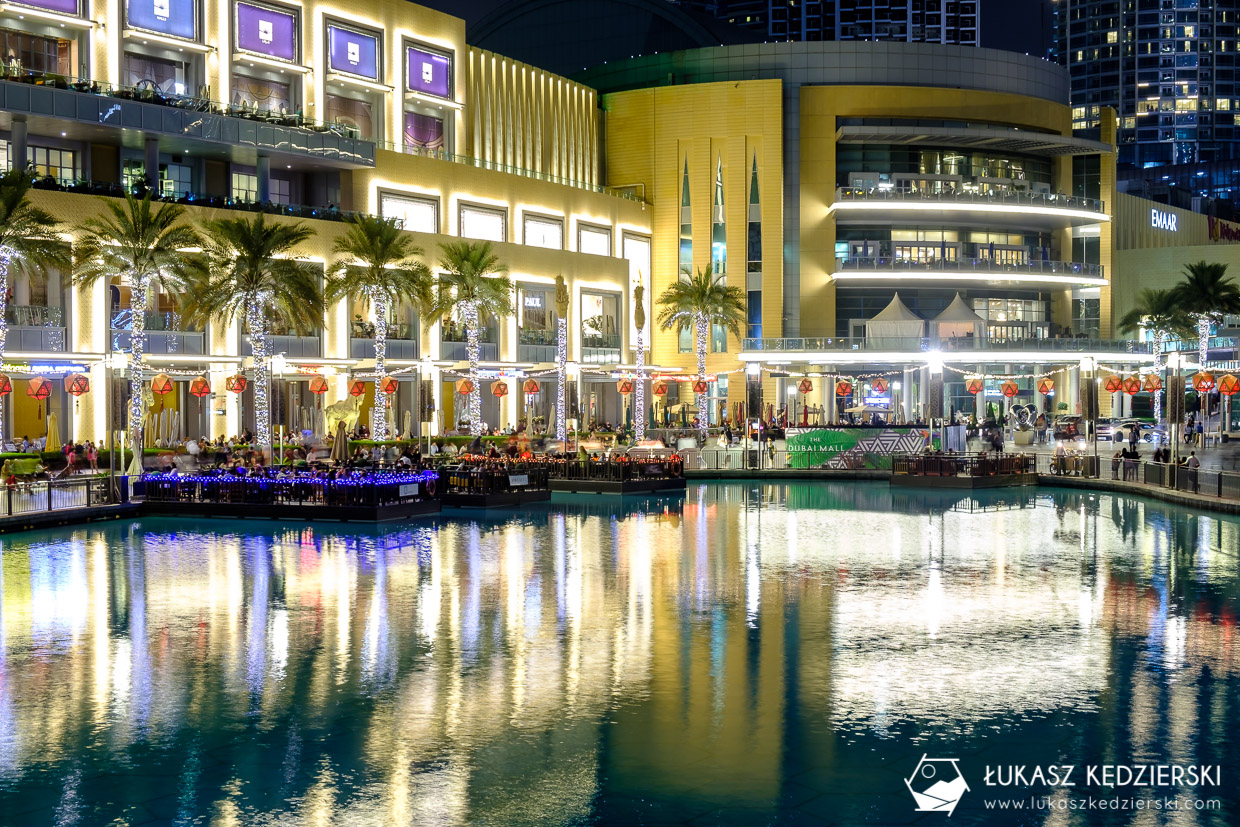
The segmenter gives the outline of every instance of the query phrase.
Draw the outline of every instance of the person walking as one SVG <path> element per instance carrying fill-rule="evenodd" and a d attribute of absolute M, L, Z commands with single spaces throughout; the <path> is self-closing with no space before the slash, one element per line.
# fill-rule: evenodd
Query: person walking
<path fill-rule="evenodd" d="M 1200 463 L 1194 452 L 1191 451 L 1187 463 L 1189 470 L 1189 479 L 1195 494 L 1199 493 L 1199 471 Z"/>

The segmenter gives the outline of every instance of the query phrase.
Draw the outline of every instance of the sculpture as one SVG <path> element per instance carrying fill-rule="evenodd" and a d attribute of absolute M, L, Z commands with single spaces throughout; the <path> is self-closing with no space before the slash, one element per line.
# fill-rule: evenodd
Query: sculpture
<path fill-rule="evenodd" d="M 346 430 L 351 431 L 355 429 L 360 415 L 362 400 L 360 396 L 351 396 L 347 399 L 325 406 L 324 412 L 328 434 L 334 434 L 340 422 L 345 424 Z"/>
<path fill-rule="evenodd" d="M 557 275 L 555 282 L 556 287 L 555 298 L 557 313 L 560 319 L 566 320 L 570 301 L 570 295 L 565 281 L 562 275 Z"/>

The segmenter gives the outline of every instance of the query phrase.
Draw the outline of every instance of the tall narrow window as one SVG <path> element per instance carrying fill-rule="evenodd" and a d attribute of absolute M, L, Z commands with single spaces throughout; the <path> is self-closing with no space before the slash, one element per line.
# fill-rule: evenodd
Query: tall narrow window
<path fill-rule="evenodd" d="M 715 279 L 722 283 L 726 283 L 727 267 L 727 252 L 725 208 L 721 156 L 717 161 L 713 187 L 711 222 L 711 265 Z M 722 325 L 712 324 L 711 329 L 710 346 L 711 352 L 727 352 L 727 331 Z"/>
<path fill-rule="evenodd" d="M 686 157 L 683 170 L 680 224 L 678 270 L 682 278 L 686 271 L 691 273 L 693 265 L 692 246 L 692 226 L 689 175 Z M 678 338 L 678 353 L 690 353 L 694 351 L 693 341 L 694 333 L 690 328 L 680 331 Z"/>
<path fill-rule="evenodd" d="M 746 278 L 747 300 L 747 336 L 751 338 L 762 338 L 762 260 L 760 200 L 758 184 L 758 174 L 755 155 L 752 166 L 748 207 L 747 240 L 747 269 Z"/>

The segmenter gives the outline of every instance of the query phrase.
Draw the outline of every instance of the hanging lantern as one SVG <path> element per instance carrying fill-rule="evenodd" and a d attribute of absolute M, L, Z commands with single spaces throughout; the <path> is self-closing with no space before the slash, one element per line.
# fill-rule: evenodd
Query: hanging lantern
<path fill-rule="evenodd" d="M 1015 381 L 1009 380 L 1001 384 L 1001 390 L 1004 396 L 1008 398 L 1015 397 L 1019 392 L 1019 386 Z"/>
<path fill-rule="evenodd" d="M 708 389 L 708 383 L 702 379 L 697 379 L 692 384 L 692 388 L 695 394 L 705 394 Z"/>
<path fill-rule="evenodd" d="M 398 389 L 398 381 L 395 377 L 389 376 L 385 376 L 380 381 L 380 386 L 385 394 L 390 395 L 395 394 Z"/>
<path fill-rule="evenodd" d="M 523 392 L 528 395 L 538 394 L 540 391 L 540 385 L 537 380 L 531 378 L 524 380 L 523 387 Z"/>
<path fill-rule="evenodd" d="M 227 378 L 225 382 L 225 387 L 228 392 L 239 394 L 244 392 L 248 385 L 248 381 L 244 375 L 240 374 L 236 374 Z"/>
<path fill-rule="evenodd" d="M 1122 390 L 1122 381 L 1120 377 L 1116 375 L 1109 375 L 1104 381 L 1104 385 L 1103 386 L 1106 392 L 1115 393 Z"/>
<path fill-rule="evenodd" d="M 1230 397 L 1240 391 L 1240 380 L 1234 374 L 1226 374 L 1218 380 L 1218 390 L 1220 394 Z"/>
<path fill-rule="evenodd" d="M 626 396 L 632 394 L 635 389 L 635 385 L 632 379 L 622 379 L 617 381 L 617 389 L 619 393 Z"/>
<path fill-rule="evenodd" d="M 508 384 L 502 380 L 497 380 L 491 384 L 490 389 L 492 395 L 498 398 L 505 397 L 509 392 Z"/>
<path fill-rule="evenodd" d="M 1046 376 L 1039 380 L 1037 387 L 1038 392 L 1044 395 L 1050 394 L 1054 389 L 1054 380 Z"/>
<path fill-rule="evenodd" d="M 201 398 L 207 396 L 211 391 L 210 385 L 208 379 L 204 376 L 200 375 L 191 380 L 189 391 L 193 396 Z"/>
<path fill-rule="evenodd" d="M 837 396 L 844 397 L 850 396 L 852 392 L 852 383 L 848 380 L 841 380 L 836 383 L 835 390 Z"/>
<path fill-rule="evenodd" d="M 456 382 L 456 393 L 460 395 L 470 395 L 475 391 L 475 387 L 471 379 L 467 378 L 462 378 Z"/>
<path fill-rule="evenodd" d="M 151 387 L 153 393 L 160 395 L 164 395 L 172 392 L 174 388 L 172 379 L 166 374 L 161 373 L 152 378 Z"/>
<path fill-rule="evenodd" d="M 1215 388 L 1215 379 L 1212 374 L 1203 371 L 1196 374 L 1192 377 L 1192 388 L 1199 393 L 1207 393 Z"/>
<path fill-rule="evenodd" d="M 349 394 L 356 397 L 362 396 L 365 392 L 365 382 L 359 379 L 350 381 Z"/>
<path fill-rule="evenodd" d="M 309 390 L 315 394 L 323 394 L 329 390 L 329 384 L 326 378 L 322 375 L 316 373 L 311 379 L 309 383 Z"/>
<path fill-rule="evenodd" d="M 77 397 L 90 391 L 90 386 L 89 378 L 85 374 L 76 373 L 65 377 L 64 382 L 65 391 Z"/>
<path fill-rule="evenodd" d="M 797 385 L 798 391 L 803 394 L 811 392 L 813 388 L 813 384 L 811 380 L 807 378 L 803 378 Z"/>
<path fill-rule="evenodd" d="M 657 396 L 663 396 L 667 394 L 668 390 L 668 383 L 662 380 L 658 380 L 652 383 L 652 393 Z"/>
<path fill-rule="evenodd" d="M 42 401 L 49 398 L 51 391 L 51 384 L 49 380 L 43 377 L 35 377 L 28 380 L 26 392 L 29 397 Z"/>
<path fill-rule="evenodd" d="M 1148 392 L 1156 392 L 1162 389 L 1162 383 L 1160 377 L 1155 373 L 1145 375 L 1143 386 L 1144 390 Z"/>
<path fill-rule="evenodd" d="M 975 395 L 983 391 L 984 387 L 984 380 L 980 378 L 971 378 L 966 383 L 966 388 L 969 393 Z"/>
<path fill-rule="evenodd" d="M 12 390 L 11 378 L 6 374 L 0 373 L 0 396 L 9 394 Z"/>
<path fill-rule="evenodd" d="M 1139 392 L 1141 388 L 1141 384 L 1139 379 L 1136 375 L 1123 379 L 1122 388 L 1125 393 L 1131 396 Z"/>
<path fill-rule="evenodd" d="M 873 393 L 878 395 L 885 394 L 888 389 L 888 384 L 887 380 L 881 377 L 877 377 L 871 383 L 871 389 Z"/>

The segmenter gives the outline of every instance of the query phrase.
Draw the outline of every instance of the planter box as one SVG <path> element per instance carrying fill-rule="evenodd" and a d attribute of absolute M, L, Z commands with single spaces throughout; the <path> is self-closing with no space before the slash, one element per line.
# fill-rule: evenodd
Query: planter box
<path fill-rule="evenodd" d="M 1029 445 L 1033 444 L 1036 431 L 1032 430 L 1024 431 L 1017 430 L 1014 434 L 1014 443 L 1017 445 Z"/>

